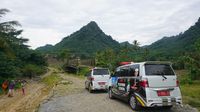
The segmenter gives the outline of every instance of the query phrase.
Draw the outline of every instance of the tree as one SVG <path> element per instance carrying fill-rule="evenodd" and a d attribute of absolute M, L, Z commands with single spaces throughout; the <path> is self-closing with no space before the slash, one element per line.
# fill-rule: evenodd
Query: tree
<path fill-rule="evenodd" d="M 111 69 L 114 69 L 116 61 L 116 57 L 117 59 L 115 52 L 111 49 L 107 49 L 104 51 L 97 52 L 95 57 L 96 61 L 96 65 L 99 66 L 103 67 L 107 67 Z"/>
<path fill-rule="evenodd" d="M 199 80 L 200 78 L 200 61 L 199 63 L 200 57 L 200 39 L 198 39 L 195 43 L 195 52 L 189 53 L 187 54 L 189 55 L 183 56 L 182 55 L 182 60 L 183 58 L 185 65 L 186 63 L 186 68 L 188 69 L 190 73 L 187 75 L 189 75 L 191 80 Z"/>
<path fill-rule="evenodd" d="M 61 50 L 58 54 L 58 60 L 64 61 L 69 59 L 70 55 L 70 51 L 67 49 L 63 49 L 65 50 Z"/>
<path fill-rule="evenodd" d="M 14 27 L 18 26 L 22 26 L 16 21 L 10 21 L 2 22 L 1 19 L 5 14 L 9 12 L 9 10 L 5 9 L 0 9 L 0 78 L 2 77 L 6 78 L 11 77 L 17 77 L 21 76 L 31 70 L 39 74 L 46 70 L 44 67 L 45 65 L 46 67 L 46 62 L 43 56 L 40 54 L 31 50 L 27 47 L 30 47 L 24 44 L 29 41 L 28 40 L 28 39 L 21 37 L 21 34 L 23 30 L 19 30 Z M 33 65 L 34 66 L 29 66 L 29 65 Z M 36 68 L 38 69 L 33 69 Z"/>
<path fill-rule="evenodd" d="M 17 30 L 13 27 L 17 26 L 21 26 L 18 21 L 8 21 L 6 22 L 1 22 L 0 25 L 0 31 L 3 32 L 8 33 L 9 32 L 13 32 Z M 8 9 L 0 9 L 0 20 L 6 13 L 10 12 Z"/>
<path fill-rule="evenodd" d="M 137 51 L 139 48 L 140 43 L 136 40 L 134 40 L 133 43 L 133 49 Z"/>

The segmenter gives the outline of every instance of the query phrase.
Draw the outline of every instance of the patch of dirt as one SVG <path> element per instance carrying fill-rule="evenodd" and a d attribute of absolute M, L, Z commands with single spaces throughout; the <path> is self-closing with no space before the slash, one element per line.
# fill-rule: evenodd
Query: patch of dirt
<path fill-rule="evenodd" d="M 84 80 L 70 75 L 66 75 L 66 74 L 61 73 L 60 72 L 59 77 L 60 75 L 63 80 L 56 84 L 54 88 L 53 89 L 53 96 L 51 97 L 58 97 L 67 95 L 81 92 L 82 91 L 84 90 L 81 88 L 84 88 Z"/>
<path fill-rule="evenodd" d="M 40 77 L 37 77 L 31 80 L 27 80 L 28 82 L 25 86 L 25 95 L 22 94 L 22 90 L 20 89 L 18 89 L 14 91 L 14 95 L 13 97 L 9 97 L 6 95 L 1 95 L 0 98 L 0 112 L 33 112 L 37 111 L 38 107 L 41 102 L 49 97 L 49 93 L 51 92 L 52 88 L 40 82 L 41 78 L 42 78 L 49 75 L 56 70 L 52 69 L 54 68 L 49 68 L 48 72 L 44 75 Z"/>
<path fill-rule="evenodd" d="M 48 88 L 43 84 L 33 81 L 32 82 L 28 82 L 28 83 L 25 88 L 25 95 L 22 95 L 22 93 L 21 89 L 16 90 L 13 97 L 7 97 L 7 95 L 4 95 L 0 97 L 0 112 L 35 112 L 37 107 L 38 107 L 40 102 L 47 98 L 50 90 L 50 88 Z"/>

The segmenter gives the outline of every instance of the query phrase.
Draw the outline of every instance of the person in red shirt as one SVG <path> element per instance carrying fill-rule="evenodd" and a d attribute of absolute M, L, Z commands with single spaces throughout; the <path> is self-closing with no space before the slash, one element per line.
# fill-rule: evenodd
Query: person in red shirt
<path fill-rule="evenodd" d="M 6 80 L 2 83 L 2 88 L 4 92 L 5 95 L 6 93 L 6 89 L 8 88 L 9 82 L 10 81 Z"/>

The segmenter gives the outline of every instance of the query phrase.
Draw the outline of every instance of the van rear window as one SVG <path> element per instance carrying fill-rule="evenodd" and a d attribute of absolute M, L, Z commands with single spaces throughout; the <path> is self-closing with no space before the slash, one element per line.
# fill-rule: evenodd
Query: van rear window
<path fill-rule="evenodd" d="M 165 64 L 145 64 L 145 71 L 146 75 L 175 75 L 171 67 L 169 66 L 171 65 Z"/>
<path fill-rule="evenodd" d="M 109 75 L 109 73 L 108 69 L 94 69 L 93 74 L 94 75 Z"/>

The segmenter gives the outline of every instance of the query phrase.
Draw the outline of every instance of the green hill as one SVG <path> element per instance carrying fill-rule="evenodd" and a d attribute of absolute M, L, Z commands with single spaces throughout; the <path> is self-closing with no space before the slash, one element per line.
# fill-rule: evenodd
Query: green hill
<path fill-rule="evenodd" d="M 105 34 L 94 21 L 92 21 L 85 26 L 84 26 L 78 31 L 64 38 L 63 39 L 62 41 L 58 43 L 54 46 L 47 46 L 38 48 L 37 50 L 42 51 L 49 52 L 53 52 L 60 51 L 64 49 L 66 49 L 70 50 L 70 52 L 79 56 L 83 56 L 90 57 L 92 56 L 98 51 L 104 50 L 108 48 L 115 49 L 119 48 L 120 46 L 120 45 L 117 41 L 113 40 L 111 36 Z"/>
<path fill-rule="evenodd" d="M 127 41 L 123 42 L 121 42 L 120 45 L 122 47 L 132 47 L 134 46 Z"/>
<path fill-rule="evenodd" d="M 175 56 L 179 56 L 185 53 L 189 52 L 193 52 L 194 50 L 194 44 L 200 37 L 200 17 L 199 19 L 196 23 L 183 33 L 181 33 L 178 35 L 169 37 L 165 37 L 161 39 L 146 47 L 151 50 L 153 54 L 151 55 L 159 55 L 168 58 Z"/>
<path fill-rule="evenodd" d="M 53 50 L 53 45 L 49 44 L 44 45 L 46 46 L 37 47 L 39 48 L 35 49 L 44 53 L 51 52 L 52 48 Z"/>

